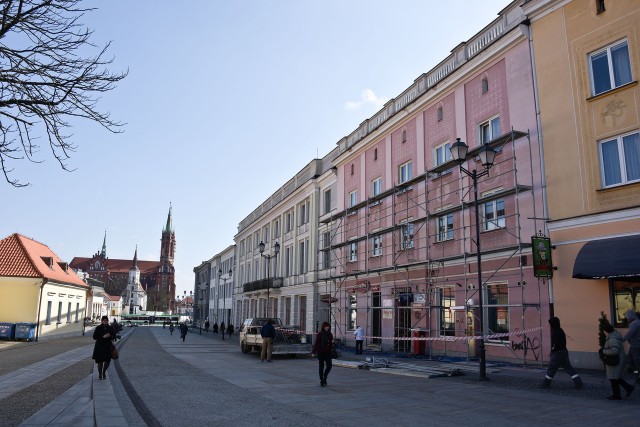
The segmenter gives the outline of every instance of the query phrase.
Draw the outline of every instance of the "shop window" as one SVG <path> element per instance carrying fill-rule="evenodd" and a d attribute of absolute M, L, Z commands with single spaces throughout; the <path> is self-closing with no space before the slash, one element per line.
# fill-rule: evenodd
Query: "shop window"
<path fill-rule="evenodd" d="M 640 311 L 640 279 L 634 279 L 630 280 L 612 280 L 613 299 L 614 307 L 614 327 L 629 327 L 624 316 L 624 313 L 629 310 Z"/>
<path fill-rule="evenodd" d="M 357 296 L 354 294 L 349 294 L 349 307 L 348 326 L 347 330 L 354 330 L 357 323 Z"/>
<path fill-rule="evenodd" d="M 499 284 L 487 284 L 486 291 L 488 296 L 487 301 L 487 308 L 489 333 L 509 333 L 509 318 L 508 295 L 508 286 L 505 282 Z M 503 337 L 498 340 L 509 340 L 509 337 Z"/>
<path fill-rule="evenodd" d="M 439 328 L 439 334 L 443 336 L 455 336 L 455 322 L 454 313 L 451 309 L 451 307 L 455 306 L 455 298 L 454 289 L 451 287 L 447 287 L 438 289 L 440 311 Z"/>

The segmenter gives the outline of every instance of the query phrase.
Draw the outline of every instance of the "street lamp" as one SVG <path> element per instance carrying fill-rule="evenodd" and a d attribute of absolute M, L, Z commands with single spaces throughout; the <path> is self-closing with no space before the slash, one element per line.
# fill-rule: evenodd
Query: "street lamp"
<path fill-rule="evenodd" d="M 480 231 L 478 200 L 478 178 L 487 175 L 495 160 L 496 151 L 486 142 L 477 153 L 483 168 L 479 173 L 475 167 L 475 159 L 474 162 L 474 169 L 470 171 L 463 167 L 463 163 L 467 160 L 468 151 L 469 147 L 459 138 L 450 146 L 451 157 L 453 161 L 457 162 L 461 171 L 472 179 L 474 188 L 474 201 L 476 232 L 477 265 L 479 304 L 479 314 L 480 332 L 481 338 L 479 343 L 480 361 L 479 373 L 481 381 L 488 379 L 486 375 L 486 359 L 484 337 L 483 290 L 482 279 L 481 256 Z"/>
<path fill-rule="evenodd" d="M 265 244 L 261 241 L 258 246 L 259 246 L 259 251 L 261 256 L 267 259 L 267 300 L 266 313 L 266 317 L 270 317 L 270 264 L 272 258 L 277 258 L 280 250 L 280 245 L 277 241 L 273 247 L 273 255 L 264 255 Z"/>
<path fill-rule="evenodd" d="M 222 319 L 223 317 L 223 322 L 225 322 L 225 328 L 222 328 L 222 340 L 225 340 L 225 330 L 229 323 L 229 319 L 226 319 L 226 283 L 227 279 L 231 278 L 232 274 L 232 270 L 230 269 L 228 273 L 228 277 L 222 277 L 223 272 L 220 268 L 218 271 L 218 278 L 223 280 L 223 314 Z"/>

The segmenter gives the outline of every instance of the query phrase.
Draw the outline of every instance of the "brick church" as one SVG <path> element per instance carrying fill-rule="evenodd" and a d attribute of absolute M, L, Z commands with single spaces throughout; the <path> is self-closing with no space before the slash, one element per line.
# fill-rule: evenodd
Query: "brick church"
<path fill-rule="evenodd" d="M 89 277 L 102 283 L 106 292 L 112 295 L 126 295 L 129 287 L 131 269 L 139 269 L 139 283 L 146 293 L 147 303 L 147 310 L 158 311 L 168 311 L 174 309 L 175 299 L 175 280 L 174 257 L 176 242 L 172 219 L 172 210 L 170 206 L 165 228 L 162 231 L 160 254 L 160 261 L 137 260 L 137 247 L 133 259 L 112 259 L 107 257 L 106 242 L 106 231 L 103 242 L 102 249 L 89 258 L 85 257 L 74 257 L 69 266 L 75 270 L 81 270 L 89 275 Z"/>

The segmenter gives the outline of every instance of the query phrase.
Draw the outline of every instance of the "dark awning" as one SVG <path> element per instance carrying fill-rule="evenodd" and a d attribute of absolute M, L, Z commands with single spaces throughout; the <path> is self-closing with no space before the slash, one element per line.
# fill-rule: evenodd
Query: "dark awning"
<path fill-rule="evenodd" d="M 574 266 L 573 273 L 573 278 L 584 279 L 600 279 L 611 278 L 640 277 L 640 235 L 629 236 L 592 241 L 585 244 L 578 253 Z"/>

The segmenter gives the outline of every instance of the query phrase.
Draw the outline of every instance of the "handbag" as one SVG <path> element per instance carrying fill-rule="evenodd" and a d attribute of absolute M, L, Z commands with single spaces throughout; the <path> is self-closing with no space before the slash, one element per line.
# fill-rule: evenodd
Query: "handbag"
<path fill-rule="evenodd" d="M 620 362 L 619 354 L 618 353 L 610 355 L 604 354 L 603 355 L 603 361 L 606 365 L 613 366 L 617 366 Z"/>
<path fill-rule="evenodd" d="M 331 349 L 331 357 L 332 359 L 336 359 L 339 358 L 339 354 L 335 346 L 332 346 Z"/>
<path fill-rule="evenodd" d="M 111 359 L 117 359 L 119 358 L 119 354 L 115 345 L 113 344 L 111 344 Z"/>

